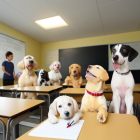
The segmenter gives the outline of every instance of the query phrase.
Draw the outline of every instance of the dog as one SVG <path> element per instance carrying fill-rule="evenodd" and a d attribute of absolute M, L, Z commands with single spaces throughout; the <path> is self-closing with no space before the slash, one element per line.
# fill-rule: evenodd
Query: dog
<path fill-rule="evenodd" d="M 82 99 L 81 109 L 80 109 L 82 113 L 87 112 L 97 112 L 97 120 L 100 122 L 104 123 L 106 121 L 108 113 L 107 112 L 107 106 L 106 99 L 103 94 L 103 92 L 105 81 L 107 81 L 109 78 L 108 74 L 104 68 L 98 65 L 89 65 L 87 70 L 86 72 L 86 76 L 85 76 L 88 82 L 87 82 L 86 86 L 85 93 Z"/>
<path fill-rule="evenodd" d="M 50 82 L 48 74 L 48 72 L 44 71 L 46 70 L 40 69 L 38 72 L 38 86 L 50 86 Z"/>
<path fill-rule="evenodd" d="M 18 82 L 19 86 L 19 87 L 32 86 L 37 86 L 37 79 L 38 79 L 36 74 L 35 74 L 34 70 L 38 70 L 39 69 L 39 65 L 38 64 L 35 60 L 33 56 L 29 55 L 27 56 L 25 56 L 22 61 L 19 62 L 17 66 L 19 68 L 23 70 L 22 75 L 20 77 Z M 35 93 L 23 93 L 22 91 L 20 98 L 25 99 L 37 99 L 37 94 Z"/>
<path fill-rule="evenodd" d="M 51 105 L 50 105 L 48 114 L 48 118 L 50 122 L 50 123 L 54 124 L 59 122 L 58 118 L 54 115 L 58 115 L 59 114 L 62 120 L 63 119 L 70 120 L 70 125 L 72 122 L 72 125 L 78 122 L 81 117 L 83 116 L 81 112 L 78 108 L 78 104 L 77 103 L 72 97 L 67 96 L 63 95 L 65 96 L 60 96 L 55 99 Z"/>
<path fill-rule="evenodd" d="M 62 76 L 60 72 L 59 71 L 61 67 L 61 63 L 57 61 L 54 61 L 49 67 L 49 69 L 52 71 L 48 72 L 50 81 L 51 84 L 55 86 L 56 85 L 60 85 L 60 81 L 61 83 L 60 79 L 62 79 Z"/>
<path fill-rule="evenodd" d="M 65 80 L 65 82 L 68 86 L 69 83 L 72 83 L 73 87 L 76 88 L 80 88 L 82 84 L 83 80 L 81 75 L 80 77 L 80 74 L 82 69 L 80 65 L 77 64 L 73 64 L 69 66 L 69 72 L 70 76 L 67 76 Z"/>
<path fill-rule="evenodd" d="M 114 71 L 111 82 L 111 87 L 113 92 L 113 96 L 112 101 L 109 108 L 109 112 L 119 113 L 124 114 L 133 114 L 133 106 L 132 108 L 133 102 L 133 91 L 134 85 L 135 83 L 131 72 L 129 69 L 129 64 L 127 64 L 137 57 L 138 53 L 138 52 L 131 47 L 127 45 L 119 44 L 117 45 L 116 45 L 111 48 L 112 58 L 113 65 L 115 70 Z"/>

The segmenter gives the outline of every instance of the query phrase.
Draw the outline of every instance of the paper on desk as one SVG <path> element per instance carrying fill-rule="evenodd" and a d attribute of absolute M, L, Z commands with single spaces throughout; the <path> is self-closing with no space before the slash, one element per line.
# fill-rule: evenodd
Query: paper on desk
<path fill-rule="evenodd" d="M 60 119 L 59 118 L 59 122 L 56 124 L 52 124 L 47 120 L 42 124 L 36 128 L 28 134 L 29 136 L 40 137 L 52 138 L 65 139 L 77 140 L 78 137 L 80 133 L 82 126 L 84 122 L 84 120 L 79 120 L 79 122 L 68 128 L 67 127 L 67 123 L 69 122 L 68 120 Z"/>

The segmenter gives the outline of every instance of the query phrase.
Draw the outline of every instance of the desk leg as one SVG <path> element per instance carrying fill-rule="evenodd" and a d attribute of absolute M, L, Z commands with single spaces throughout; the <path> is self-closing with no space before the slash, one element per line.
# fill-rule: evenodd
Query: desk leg
<path fill-rule="evenodd" d="M 41 105 L 39 106 L 40 108 L 40 122 L 44 121 L 43 120 L 43 109 Z"/>
<path fill-rule="evenodd" d="M 19 124 L 17 124 L 17 125 L 13 127 L 13 135 L 12 133 L 13 137 L 13 140 L 16 140 L 19 136 Z"/>
<path fill-rule="evenodd" d="M 7 123 L 6 132 L 6 139 L 4 140 L 10 140 L 10 125 L 11 119 L 12 118 L 8 119 Z"/>
<path fill-rule="evenodd" d="M 3 130 L 3 140 L 5 140 L 6 131 L 6 127 L 4 122 L 0 119 L 0 123 L 2 124 Z"/>

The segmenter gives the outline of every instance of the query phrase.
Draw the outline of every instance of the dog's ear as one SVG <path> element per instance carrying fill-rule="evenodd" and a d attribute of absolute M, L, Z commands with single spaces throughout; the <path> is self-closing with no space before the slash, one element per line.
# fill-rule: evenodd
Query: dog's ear
<path fill-rule="evenodd" d="M 51 102 L 51 104 L 49 108 L 50 109 L 52 109 L 54 114 L 54 115 L 58 115 L 57 112 L 57 101 L 55 99 L 52 104 Z"/>
<path fill-rule="evenodd" d="M 129 63 L 130 62 L 137 57 L 138 53 L 136 50 L 131 47 L 130 48 L 130 52 L 128 58 Z"/>
<path fill-rule="evenodd" d="M 102 81 L 107 81 L 109 78 L 109 76 L 106 70 L 104 70 L 101 75 L 100 78 Z"/>
<path fill-rule="evenodd" d="M 78 69 L 79 71 L 80 74 L 82 69 L 80 65 L 79 64 L 78 68 L 80 69 Z"/>
<path fill-rule="evenodd" d="M 71 66 L 73 65 L 70 65 L 69 68 L 69 74 L 71 74 Z"/>
<path fill-rule="evenodd" d="M 50 70 L 53 70 L 54 68 L 54 61 L 49 67 Z"/>
<path fill-rule="evenodd" d="M 59 62 L 60 69 L 59 67 L 60 70 L 61 68 L 61 63 Z"/>
<path fill-rule="evenodd" d="M 20 69 L 24 70 L 25 68 L 24 59 L 18 63 L 17 67 Z"/>
<path fill-rule="evenodd" d="M 39 64 L 35 61 L 34 60 L 35 67 L 34 65 L 34 70 L 38 70 L 39 68 Z"/>
<path fill-rule="evenodd" d="M 76 101 L 76 100 L 71 97 L 70 97 L 73 103 L 74 107 L 75 114 L 78 110 L 78 105 Z"/>
<path fill-rule="evenodd" d="M 111 44 L 110 46 L 110 50 L 112 53 L 113 48 L 118 44 Z"/>

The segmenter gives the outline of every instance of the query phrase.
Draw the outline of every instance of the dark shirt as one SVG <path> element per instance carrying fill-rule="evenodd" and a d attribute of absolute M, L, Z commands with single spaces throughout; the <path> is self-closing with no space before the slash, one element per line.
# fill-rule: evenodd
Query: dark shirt
<path fill-rule="evenodd" d="M 2 63 L 2 67 L 3 65 L 5 67 L 5 71 L 9 73 L 10 74 L 12 75 L 10 76 L 5 73 L 4 72 L 3 79 L 14 79 L 13 73 L 14 65 L 12 62 L 5 61 Z"/>

